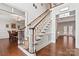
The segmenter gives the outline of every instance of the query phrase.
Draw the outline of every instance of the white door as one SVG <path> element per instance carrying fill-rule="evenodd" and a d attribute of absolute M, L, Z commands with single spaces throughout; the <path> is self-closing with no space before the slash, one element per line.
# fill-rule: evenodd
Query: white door
<path fill-rule="evenodd" d="M 69 25 L 68 29 L 68 33 L 69 35 L 73 35 L 73 26 L 71 25 Z"/>
<path fill-rule="evenodd" d="M 67 26 L 64 26 L 64 33 L 63 31 L 64 35 L 65 35 L 69 34 L 67 33 L 68 31 L 67 30 Z"/>
<path fill-rule="evenodd" d="M 64 36 L 63 39 L 64 39 L 63 42 L 64 40 L 63 44 L 66 49 L 67 45 L 67 36 Z M 67 28 L 69 27 L 65 26 L 64 27 L 64 35 L 67 35 L 68 33 Z"/>
<path fill-rule="evenodd" d="M 68 30 L 69 35 L 70 35 L 68 39 L 68 48 L 73 48 L 74 46 L 73 47 L 74 43 L 73 33 L 74 29 L 73 31 L 73 25 L 69 25 Z"/>

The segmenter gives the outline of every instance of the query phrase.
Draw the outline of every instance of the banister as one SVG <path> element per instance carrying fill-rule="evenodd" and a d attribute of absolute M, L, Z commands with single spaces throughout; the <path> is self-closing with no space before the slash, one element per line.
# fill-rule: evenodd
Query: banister
<path fill-rule="evenodd" d="M 18 30 L 22 30 L 26 28 L 27 27 L 24 27 L 20 29 Z"/>
<path fill-rule="evenodd" d="M 36 53 L 35 42 L 36 41 L 36 36 L 38 33 L 37 33 L 40 27 L 37 27 L 37 26 L 40 26 L 40 24 L 42 24 L 43 21 L 46 21 L 45 23 L 47 22 L 47 19 L 44 18 L 47 17 L 48 14 L 50 13 L 51 10 L 50 9 L 52 9 L 52 8 L 48 9 L 46 11 L 36 18 L 36 19 L 29 23 L 27 26 L 29 26 L 30 32 L 31 32 L 30 38 L 31 37 L 29 41 L 31 41 L 31 39 L 33 44 L 31 44 L 33 49 L 32 49 L 34 53 Z M 35 21 L 38 21 L 37 23 L 34 24 Z M 40 20 L 38 21 L 38 18 L 40 18 Z M 42 18 L 40 18 L 43 15 L 43 17 Z M 34 24 L 34 26 L 31 25 Z M 44 15 L 43 14 L 44 14 Z M 29 49 L 30 49 L 30 48 Z"/>
<path fill-rule="evenodd" d="M 40 17 L 41 17 L 41 15 L 42 15 L 50 9 L 48 9 L 36 18 L 35 20 L 31 21 L 32 22 L 28 24 L 27 26 L 31 25 L 31 23 L 33 23 L 35 21 Z"/>
<path fill-rule="evenodd" d="M 52 7 L 51 7 L 48 9 L 43 13 L 36 18 L 36 19 L 30 22 L 27 26 L 29 26 L 30 25 L 40 17 L 41 17 L 41 15 L 42 15 L 49 10 L 58 6 L 64 4 L 62 3 L 56 6 Z M 50 4 L 50 6 L 51 6 L 51 5 Z"/>
<path fill-rule="evenodd" d="M 43 19 L 49 14 L 45 15 L 45 17 L 40 20 L 34 27 L 35 28 L 38 24 L 42 22 L 43 20 Z"/>
<path fill-rule="evenodd" d="M 34 27 L 34 28 L 40 23 L 42 22 L 40 21 L 44 21 L 43 20 L 48 14 L 38 22 Z M 55 7 L 56 7 L 63 4 L 62 2 L 61 4 L 60 4 L 56 6 Z M 52 8 L 55 8 L 53 7 L 51 7 L 51 8 L 46 11 L 46 12 Z"/>

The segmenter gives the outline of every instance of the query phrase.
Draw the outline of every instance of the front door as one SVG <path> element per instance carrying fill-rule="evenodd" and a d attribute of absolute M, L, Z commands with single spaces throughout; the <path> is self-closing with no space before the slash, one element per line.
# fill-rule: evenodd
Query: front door
<path fill-rule="evenodd" d="M 67 22 L 61 23 L 57 23 L 57 41 L 56 39 L 58 46 L 59 44 L 62 49 L 62 47 L 67 48 L 75 48 L 75 22 L 74 21 L 72 22 Z"/>

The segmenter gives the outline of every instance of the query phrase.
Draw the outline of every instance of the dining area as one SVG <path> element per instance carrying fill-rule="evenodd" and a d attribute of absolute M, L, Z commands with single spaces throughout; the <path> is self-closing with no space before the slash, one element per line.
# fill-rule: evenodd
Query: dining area
<path fill-rule="evenodd" d="M 14 42 L 18 41 L 18 31 L 8 31 L 9 37 L 9 42 Z"/>

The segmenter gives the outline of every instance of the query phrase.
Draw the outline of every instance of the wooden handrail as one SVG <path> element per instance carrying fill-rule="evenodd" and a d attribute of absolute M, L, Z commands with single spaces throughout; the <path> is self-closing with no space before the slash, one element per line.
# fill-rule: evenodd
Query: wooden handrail
<path fill-rule="evenodd" d="M 43 21 L 43 20 L 48 14 L 44 16 L 38 23 L 34 25 L 35 26 L 29 29 L 34 29 L 37 25 Z M 48 9 L 49 12 L 48 13 L 51 11 L 49 10 Z"/>
<path fill-rule="evenodd" d="M 27 27 L 24 27 L 20 29 L 18 30 L 22 30 L 26 28 Z"/>
<path fill-rule="evenodd" d="M 43 13 L 39 16 L 29 24 L 26 26 L 29 26 L 30 25 L 40 17 L 41 17 L 41 15 L 42 15 L 48 11 L 49 10 L 56 7 L 55 5 L 54 7 L 52 7 L 49 9 L 48 9 Z M 39 21 L 33 28 L 35 28 L 40 22 L 41 24 L 41 22 L 48 14 L 44 17 L 44 18 Z M 64 4 L 62 3 L 58 5 L 57 6 Z M 32 29 L 31 27 L 30 29 Z"/>
<path fill-rule="evenodd" d="M 34 28 L 43 21 L 43 20 L 49 13 L 43 17 L 34 27 Z"/>
<path fill-rule="evenodd" d="M 45 17 L 40 20 L 34 27 L 34 28 L 40 23 L 42 22 L 40 21 L 44 21 L 43 20 L 49 13 L 45 16 Z M 51 8 L 54 8 L 55 7 L 52 7 L 49 9 L 47 9 L 44 13 L 51 9 Z M 54 6 L 56 7 L 63 4 L 62 2 L 61 4 L 60 4 L 56 6 Z"/>
<path fill-rule="evenodd" d="M 42 15 L 48 11 L 49 9 L 46 10 L 46 11 L 37 17 L 35 20 L 31 21 L 32 22 L 28 24 L 27 26 L 31 25 L 31 23 L 32 23 L 38 19 L 40 16 L 41 18 L 41 15 Z"/>

